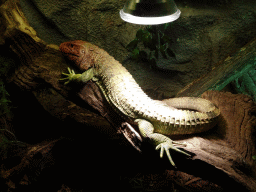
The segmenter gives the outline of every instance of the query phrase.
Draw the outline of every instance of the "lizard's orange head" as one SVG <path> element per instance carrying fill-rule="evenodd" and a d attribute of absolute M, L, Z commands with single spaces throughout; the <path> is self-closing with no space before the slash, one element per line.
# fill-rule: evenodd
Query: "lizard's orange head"
<path fill-rule="evenodd" d="M 93 59 L 91 50 L 86 46 L 87 42 L 80 40 L 74 40 L 76 41 L 71 41 L 62 43 L 59 48 L 62 53 L 79 68 L 83 70 L 87 70 L 89 68 L 93 66 Z"/>

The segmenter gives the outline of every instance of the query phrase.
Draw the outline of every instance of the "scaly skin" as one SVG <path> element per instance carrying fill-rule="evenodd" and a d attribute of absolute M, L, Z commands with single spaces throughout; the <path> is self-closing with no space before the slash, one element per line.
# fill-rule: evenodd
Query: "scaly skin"
<path fill-rule="evenodd" d="M 135 81 L 129 72 L 117 61 L 105 51 L 94 45 L 80 40 L 75 41 L 67 42 L 60 44 L 60 49 L 63 54 L 77 66 L 80 70 L 85 71 L 81 74 L 75 74 L 74 71 L 69 69 L 69 74 L 63 73 L 67 77 L 61 80 L 67 80 L 67 82 L 74 81 L 85 83 L 91 79 L 97 83 L 109 104 L 124 118 L 131 122 L 132 121 L 138 123 L 139 131 L 143 138 L 147 140 L 155 146 L 156 150 L 161 149 L 160 154 L 162 158 L 165 151 L 172 165 L 175 166 L 170 154 L 169 149 L 175 150 L 188 156 L 191 156 L 175 147 L 176 142 L 172 141 L 168 136 L 174 135 L 191 134 L 207 131 L 216 124 L 216 119 L 220 113 L 218 108 L 217 108 L 210 102 L 204 99 L 191 97 L 177 98 L 164 102 L 153 100 L 146 95 Z M 202 112 L 198 112 L 187 110 L 181 110 L 176 108 L 182 108 L 198 110 Z"/>

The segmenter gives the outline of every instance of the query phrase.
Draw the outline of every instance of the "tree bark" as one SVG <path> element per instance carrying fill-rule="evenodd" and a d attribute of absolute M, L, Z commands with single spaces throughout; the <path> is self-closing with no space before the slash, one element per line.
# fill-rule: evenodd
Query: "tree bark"
<path fill-rule="evenodd" d="M 124 137 L 139 151 L 146 156 L 150 166 L 146 165 L 147 173 L 141 173 L 138 177 L 146 177 L 153 174 L 153 167 L 159 168 L 156 178 L 145 180 L 159 183 L 171 180 L 174 181 L 187 190 L 196 191 L 242 190 L 245 191 L 255 191 L 256 187 L 255 174 L 255 163 L 251 157 L 256 154 L 255 147 L 255 141 L 253 135 L 253 130 L 256 124 L 256 120 L 255 116 L 256 110 L 255 106 L 250 97 L 243 95 L 237 95 L 215 91 L 208 91 L 203 94 L 202 97 L 211 101 L 221 109 L 221 116 L 218 125 L 208 132 L 199 135 L 185 136 L 182 138 L 176 137 L 178 141 L 186 142 L 187 146 L 182 148 L 193 156 L 190 159 L 175 153 L 172 156 L 178 168 L 177 170 L 171 167 L 167 159 L 159 160 L 159 153 L 142 142 L 136 126 L 132 127 L 126 122 L 110 107 L 97 86 L 92 81 L 82 86 L 71 85 L 67 86 L 59 80 L 62 76 L 62 72 L 66 72 L 69 65 L 62 56 L 56 45 L 48 45 L 36 36 L 36 32 L 29 25 L 20 9 L 18 0 L 8 0 L 0 8 L 1 20 L 5 27 L 0 31 L 1 37 L 6 46 L 10 46 L 12 50 L 16 53 L 20 61 L 19 67 L 7 78 L 8 82 L 14 83 L 23 89 L 32 91 L 44 107 L 47 110 L 54 116 L 60 119 L 65 119 L 65 114 L 72 104 L 73 110 L 70 112 L 75 121 L 85 124 L 90 124 L 98 126 L 105 126 L 109 135 L 115 135 L 107 121 L 120 132 L 123 133 Z M 54 90 L 57 94 L 53 94 L 52 99 L 46 99 L 39 93 L 43 86 Z M 134 160 L 131 154 L 127 156 L 133 159 L 128 163 L 133 167 L 139 167 L 141 166 L 139 157 Z M 59 106 L 65 106 L 63 110 L 55 111 L 54 107 L 51 107 L 56 99 L 60 102 L 64 102 Z M 66 105 L 63 98 L 73 102 Z M 96 112 L 100 116 L 95 115 Z"/>

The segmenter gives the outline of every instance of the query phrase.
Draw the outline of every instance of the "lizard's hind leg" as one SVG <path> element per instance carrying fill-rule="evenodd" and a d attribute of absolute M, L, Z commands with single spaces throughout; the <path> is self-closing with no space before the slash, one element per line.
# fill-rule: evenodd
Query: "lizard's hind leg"
<path fill-rule="evenodd" d="M 168 137 L 164 135 L 158 133 L 154 133 L 154 127 L 149 121 L 142 119 L 136 119 L 135 122 L 137 122 L 141 134 L 144 139 L 149 141 L 150 143 L 154 145 L 156 150 L 162 149 L 160 151 L 160 158 L 162 158 L 164 153 L 165 152 L 171 164 L 175 167 L 176 167 L 175 164 L 172 159 L 169 149 L 176 151 L 183 154 L 187 156 L 191 156 L 189 154 L 177 148 L 176 145 L 180 144 L 184 145 L 184 144 L 173 141 Z"/>

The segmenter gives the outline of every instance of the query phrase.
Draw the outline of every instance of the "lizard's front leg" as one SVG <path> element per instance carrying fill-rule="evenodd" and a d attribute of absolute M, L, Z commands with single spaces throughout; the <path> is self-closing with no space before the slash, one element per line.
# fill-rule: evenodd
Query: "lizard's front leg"
<path fill-rule="evenodd" d="M 155 150 L 161 149 L 160 153 L 160 157 L 162 158 L 165 151 L 168 158 L 171 164 L 175 167 L 176 167 L 175 164 L 172 159 L 170 154 L 169 149 L 174 150 L 185 155 L 190 156 L 190 155 L 178 149 L 174 144 L 181 144 L 174 141 L 173 141 L 168 137 L 164 135 L 158 133 L 154 133 L 154 128 L 152 124 L 148 121 L 143 119 L 136 119 L 135 122 L 137 122 L 141 134 L 144 139 L 148 139 L 150 143 L 157 147 L 154 149 L 157 149 Z"/>
<path fill-rule="evenodd" d="M 64 83 L 67 84 L 71 82 L 72 81 L 78 82 L 85 83 L 92 79 L 94 80 L 94 72 L 93 68 L 91 68 L 81 74 L 75 74 L 74 70 L 71 70 L 69 67 L 68 69 L 69 73 L 61 73 L 66 76 L 68 76 L 59 80 L 63 80 L 67 81 Z"/>

